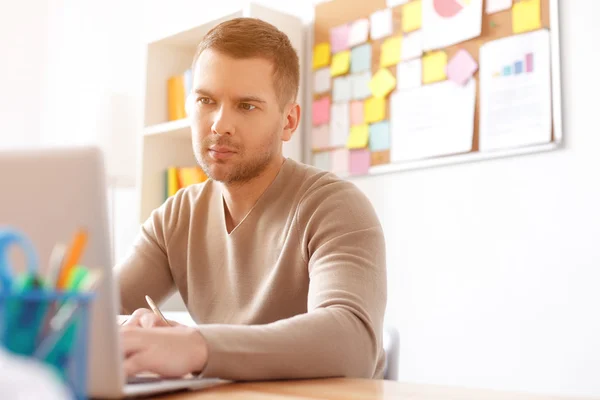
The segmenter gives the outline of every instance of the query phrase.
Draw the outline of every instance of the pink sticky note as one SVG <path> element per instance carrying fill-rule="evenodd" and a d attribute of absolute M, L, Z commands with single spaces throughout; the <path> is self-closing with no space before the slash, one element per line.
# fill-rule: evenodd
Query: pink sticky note
<path fill-rule="evenodd" d="M 342 149 L 337 149 L 331 152 L 331 171 L 338 174 L 347 173 L 349 169 L 349 151 L 344 148 L 340 148 Z"/>
<path fill-rule="evenodd" d="M 330 147 L 329 125 L 325 124 L 312 128 L 312 149 L 324 149 Z"/>
<path fill-rule="evenodd" d="M 449 79 L 463 86 L 473 75 L 477 71 L 478 67 L 477 63 L 465 49 L 460 49 L 447 65 L 446 73 Z"/>
<path fill-rule="evenodd" d="M 369 149 L 362 149 L 358 150 L 350 150 L 350 173 L 353 175 L 360 174 L 364 174 L 368 173 L 370 167 L 371 159 L 371 155 Z"/>
<path fill-rule="evenodd" d="M 351 125 L 360 125 L 364 123 L 364 105 L 362 101 L 353 101 L 350 105 L 350 113 Z"/>
<path fill-rule="evenodd" d="M 351 28 L 351 24 L 344 24 L 331 29 L 330 33 L 331 51 L 333 54 L 349 48 L 349 37 Z"/>
<path fill-rule="evenodd" d="M 313 126 L 316 126 L 329 123 L 330 117 L 330 104 L 331 106 L 330 98 L 327 96 L 313 102 L 312 111 Z"/>

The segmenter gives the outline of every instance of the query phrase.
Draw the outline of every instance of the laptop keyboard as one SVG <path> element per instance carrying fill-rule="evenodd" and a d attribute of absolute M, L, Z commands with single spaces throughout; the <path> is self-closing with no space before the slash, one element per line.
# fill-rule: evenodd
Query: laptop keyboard
<path fill-rule="evenodd" d="M 135 376 L 133 377 L 128 377 L 127 382 L 127 384 L 132 384 L 149 383 L 153 383 L 157 382 L 162 381 L 165 379 L 157 376 Z"/>

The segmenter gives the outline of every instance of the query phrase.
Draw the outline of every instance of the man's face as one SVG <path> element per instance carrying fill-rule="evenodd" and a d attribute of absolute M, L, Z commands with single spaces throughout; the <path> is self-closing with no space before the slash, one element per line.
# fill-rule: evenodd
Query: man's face
<path fill-rule="evenodd" d="M 270 62 L 262 58 L 236 59 L 208 48 L 202 52 L 196 63 L 194 73 L 194 92 L 189 101 L 194 154 L 201 167 L 212 179 L 226 183 L 242 183 L 250 180 L 258 175 L 268 166 L 280 158 L 282 142 L 290 139 L 291 133 L 284 129 L 287 123 L 286 113 L 280 109 L 273 83 L 273 68 Z"/>

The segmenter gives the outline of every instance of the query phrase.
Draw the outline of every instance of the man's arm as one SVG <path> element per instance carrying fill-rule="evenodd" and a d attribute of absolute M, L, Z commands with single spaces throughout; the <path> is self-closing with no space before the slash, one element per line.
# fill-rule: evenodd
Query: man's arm
<path fill-rule="evenodd" d="M 138 308 L 148 308 L 144 295 L 148 295 L 156 301 L 161 302 L 169 296 L 175 288 L 169 265 L 166 248 L 166 232 L 171 221 L 171 216 L 174 205 L 179 202 L 174 198 L 178 195 L 170 198 L 159 208 L 153 211 L 151 215 L 142 226 L 138 235 L 128 255 L 116 266 L 117 282 L 118 280 L 121 302 L 121 314 L 130 314 Z"/>
<path fill-rule="evenodd" d="M 319 189 L 301 203 L 297 222 L 301 235 L 300 249 L 307 249 L 306 255 L 310 280 L 307 313 L 269 324 L 250 326 L 222 325 L 202 325 L 197 328 L 206 340 L 208 347 L 208 362 L 202 374 L 207 377 L 219 377 L 225 379 L 244 380 L 341 376 L 370 378 L 374 376 L 382 347 L 382 333 L 387 294 L 384 236 L 379 222 L 369 201 L 358 189 L 348 182 L 337 182 Z"/>

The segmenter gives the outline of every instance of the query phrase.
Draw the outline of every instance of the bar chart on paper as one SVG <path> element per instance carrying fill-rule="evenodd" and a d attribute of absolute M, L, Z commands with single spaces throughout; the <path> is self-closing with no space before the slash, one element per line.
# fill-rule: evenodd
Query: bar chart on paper
<path fill-rule="evenodd" d="M 504 66 L 493 74 L 494 77 L 508 76 L 513 75 L 518 75 L 524 73 L 534 73 L 534 53 L 528 53 L 520 60 L 518 60 Z"/>
<path fill-rule="evenodd" d="M 550 142 L 552 133 L 551 96 L 550 36 L 548 30 L 540 30 L 529 33 L 510 37 L 486 43 L 480 50 L 480 124 L 479 147 L 480 151 L 494 150 L 525 146 Z"/>

